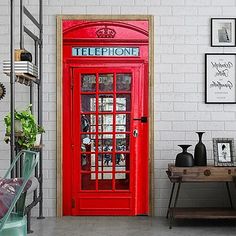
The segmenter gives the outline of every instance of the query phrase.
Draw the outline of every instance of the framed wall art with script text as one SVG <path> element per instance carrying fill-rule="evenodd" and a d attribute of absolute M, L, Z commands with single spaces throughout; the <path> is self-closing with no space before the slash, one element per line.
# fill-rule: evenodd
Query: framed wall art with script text
<path fill-rule="evenodd" d="M 219 53 L 206 53 L 205 56 L 205 103 L 214 104 L 232 104 L 236 103 L 236 90 L 235 86 L 236 82 L 236 54 L 228 53 L 221 54 Z"/>

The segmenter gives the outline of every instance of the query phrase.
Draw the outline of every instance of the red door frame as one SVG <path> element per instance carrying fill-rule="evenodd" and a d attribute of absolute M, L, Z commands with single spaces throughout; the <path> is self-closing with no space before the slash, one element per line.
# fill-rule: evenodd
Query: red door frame
<path fill-rule="evenodd" d="M 72 201 L 71 202 L 72 191 L 71 186 L 67 184 L 68 180 L 70 183 L 72 176 L 70 172 L 72 168 L 73 163 L 66 157 L 71 154 L 71 145 L 67 142 L 70 142 L 71 133 L 71 129 L 66 128 L 64 127 L 68 127 L 67 122 L 72 123 L 70 112 L 67 108 L 71 108 L 70 95 L 71 84 L 68 80 L 72 75 L 71 68 L 80 66 L 80 67 L 89 66 L 99 66 L 104 67 L 104 65 L 109 66 L 109 65 L 114 67 L 114 63 L 125 63 L 126 66 L 135 64 L 136 66 L 139 64 L 143 65 L 143 72 L 145 73 L 145 77 L 148 81 L 148 39 L 146 40 L 133 39 L 131 40 L 127 39 L 126 41 L 121 39 L 117 40 L 101 40 L 94 39 L 79 41 L 74 39 L 70 40 L 65 37 L 64 40 L 63 63 L 63 128 L 63 175 L 63 208 L 64 210 L 63 215 L 71 215 Z M 106 45 L 112 46 L 117 45 L 121 43 L 122 40 L 122 45 L 134 45 L 140 47 L 140 52 L 141 54 L 139 58 L 112 58 L 112 63 L 110 58 L 101 58 L 97 57 L 91 58 L 75 58 L 68 56 L 71 50 L 72 45 L 84 45 L 88 46 L 95 45 L 101 46 L 102 45 Z M 135 195 L 141 197 L 136 198 L 134 215 L 148 213 L 148 209 L 149 189 L 144 183 L 148 184 L 148 179 L 142 181 L 142 183 L 137 182 L 136 184 Z M 147 136 L 145 140 L 139 140 L 143 148 L 148 148 Z M 147 168 L 144 169 L 142 174 L 148 178 L 148 160 L 147 162 Z M 145 83 L 147 87 L 142 89 L 147 92 L 146 97 L 148 97 L 148 83 Z M 147 100 L 145 106 L 146 111 L 144 112 L 148 115 L 148 102 Z M 135 108 L 139 110 L 139 107 Z M 138 161 L 136 165 L 139 165 Z"/>
<path fill-rule="evenodd" d="M 72 195 L 76 202 L 76 205 L 80 205 L 80 209 L 76 208 L 72 208 L 72 215 L 112 215 L 135 215 L 134 208 L 134 188 L 135 170 L 134 165 L 131 165 L 128 172 L 132 178 L 130 178 L 130 190 L 99 190 L 99 192 L 93 191 L 94 192 L 84 190 L 82 191 L 77 191 L 77 189 L 72 189 Z M 113 73 L 131 73 L 131 71 L 137 74 L 137 69 L 127 69 L 127 64 L 120 64 L 120 63 L 116 66 L 112 65 L 112 70 L 110 66 L 101 63 L 101 67 L 97 62 L 96 67 L 87 67 L 89 68 L 80 67 L 80 69 L 76 68 L 81 73 L 87 73 L 92 70 L 94 74 L 95 73 L 111 73 L 111 69 Z M 74 186 L 80 186 L 80 179 L 75 178 L 80 176 L 80 167 L 79 169 L 80 163 L 78 157 L 80 153 L 80 146 L 75 144 L 76 148 L 78 146 L 76 153 L 74 156 L 74 179 Z M 84 206 L 83 202 L 87 202 L 87 206 L 89 201 L 93 201 L 94 210 L 90 210 Z M 133 148 L 134 139 L 135 138 L 131 137 L 130 151 L 130 155 L 133 159 L 134 156 L 132 152 Z M 78 123 L 75 118 L 74 123 L 74 130 L 79 130 Z M 79 140 L 79 132 L 75 131 L 75 140 Z M 105 205 L 107 209 L 100 209 L 102 202 L 104 207 Z M 79 101 L 78 93 L 74 101 Z M 133 113 L 131 111 L 131 117 L 130 121 L 132 122 L 133 116 L 132 118 Z M 135 161 L 132 161 L 131 164 L 135 163 Z M 76 93 L 76 85 L 74 90 Z M 130 94 L 134 94 L 132 90 Z M 130 100 L 133 101 L 133 96 Z M 112 201 L 112 204 L 107 204 Z M 81 195 L 78 198 L 77 195 Z M 79 113 L 81 111 L 76 111 Z M 96 200 L 98 202 L 95 204 Z M 130 126 L 132 127 L 132 123 Z"/>

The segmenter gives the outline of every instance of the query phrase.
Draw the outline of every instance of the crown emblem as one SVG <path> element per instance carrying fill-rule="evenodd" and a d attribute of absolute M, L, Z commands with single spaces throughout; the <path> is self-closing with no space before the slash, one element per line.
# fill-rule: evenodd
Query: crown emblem
<path fill-rule="evenodd" d="M 105 27 L 101 28 L 100 29 L 96 31 L 96 34 L 98 38 L 114 38 L 116 34 L 116 31 L 114 29 L 108 28 L 106 25 Z"/>

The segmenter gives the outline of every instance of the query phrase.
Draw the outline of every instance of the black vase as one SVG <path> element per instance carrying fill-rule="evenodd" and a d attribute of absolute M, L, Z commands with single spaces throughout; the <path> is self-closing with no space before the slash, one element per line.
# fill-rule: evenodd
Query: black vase
<path fill-rule="evenodd" d="M 206 132 L 195 132 L 198 134 L 199 138 L 199 142 L 196 144 L 194 152 L 194 164 L 197 166 L 206 166 L 207 164 L 207 157 L 206 148 L 204 144 L 202 142 L 202 135 Z"/>
<path fill-rule="evenodd" d="M 25 51 L 21 53 L 21 61 L 27 61 L 32 62 L 32 54 L 30 52 L 26 51 Z"/>
<path fill-rule="evenodd" d="M 183 149 L 183 151 L 181 153 L 177 154 L 175 162 L 175 166 L 178 167 L 192 167 L 194 165 L 194 161 L 193 156 L 192 154 L 187 152 L 187 149 L 192 145 L 177 145 Z"/>

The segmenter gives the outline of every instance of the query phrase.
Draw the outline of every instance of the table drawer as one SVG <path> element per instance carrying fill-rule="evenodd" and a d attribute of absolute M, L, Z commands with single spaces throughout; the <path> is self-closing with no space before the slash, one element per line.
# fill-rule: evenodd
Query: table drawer
<path fill-rule="evenodd" d="M 186 182 L 199 181 L 210 181 L 215 182 L 213 181 L 219 182 L 223 181 L 221 182 L 229 181 L 229 182 L 233 181 L 233 177 L 236 176 L 236 167 L 224 167 L 206 166 L 198 167 L 200 166 L 190 167 L 176 167 L 172 164 L 169 164 L 168 168 L 169 176 L 169 177 L 174 179 L 178 178 L 178 177 L 183 179 L 181 180 Z"/>

